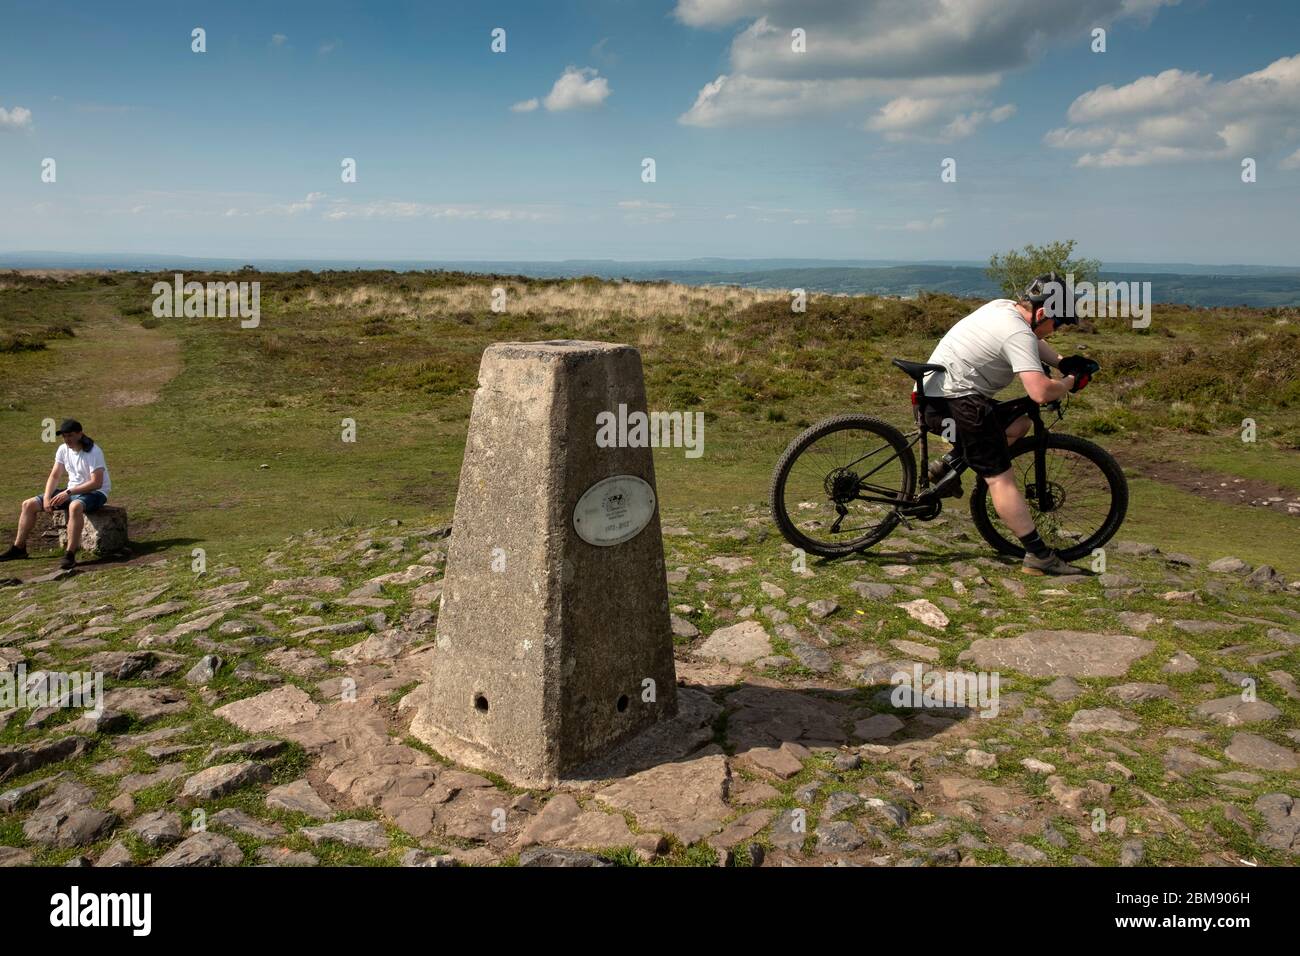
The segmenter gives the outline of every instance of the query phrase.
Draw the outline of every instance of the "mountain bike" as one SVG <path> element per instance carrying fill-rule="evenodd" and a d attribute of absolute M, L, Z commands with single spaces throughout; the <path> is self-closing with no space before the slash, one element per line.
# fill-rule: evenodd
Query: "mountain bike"
<path fill-rule="evenodd" d="M 786 541 L 811 554 L 837 558 L 865 550 L 884 540 L 900 522 L 934 520 L 943 510 L 943 493 L 968 467 L 958 445 L 952 453 L 950 467 L 931 484 L 923 378 L 930 371 L 942 371 L 944 366 L 893 359 L 893 363 L 916 382 L 911 401 L 917 430 L 908 436 L 888 422 L 863 414 L 841 414 L 812 425 L 790 443 L 776 465 L 770 488 L 772 514 Z M 1113 538 L 1125 517 L 1128 501 L 1127 481 L 1117 461 L 1100 446 L 1079 437 L 1051 431 L 1066 415 L 1062 399 L 1041 405 L 1030 398 L 998 403 L 1008 420 L 1028 414 L 1034 428 L 1008 449 L 1039 534 L 1065 561 L 1080 559 Z M 970 513 L 981 536 L 1000 554 L 1023 558 L 1025 552 L 1018 539 L 999 519 L 983 477 L 978 478 L 970 498 Z M 920 491 L 913 448 L 920 445 Z M 1056 418 L 1045 425 L 1042 409 L 1054 410 Z"/>

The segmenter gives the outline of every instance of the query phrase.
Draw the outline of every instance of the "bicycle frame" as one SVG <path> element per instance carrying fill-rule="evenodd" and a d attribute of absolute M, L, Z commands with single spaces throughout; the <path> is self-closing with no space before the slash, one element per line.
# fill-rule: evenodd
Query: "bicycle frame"
<path fill-rule="evenodd" d="M 868 479 L 898 457 L 897 451 L 858 479 L 857 493 L 853 499 L 875 504 L 892 505 L 902 515 L 919 514 L 931 509 L 939 499 L 930 485 L 929 468 L 928 437 L 931 433 L 924 416 L 925 401 L 923 397 L 917 407 L 918 431 L 910 439 L 906 447 L 909 453 L 914 446 L 920 445 L 921 492 L 901 501 L 896 496 L 882 497 L 889 494 L 889 489 L 871 484 Z M 1061 417 L 1059 401 L 1043 406 L 1026 397 L 998 403 L 1000 407 L 1017 406 L 1031 419 L 1034 444 L 1034 482 L 1032 498 L 1039 503 L 1040 510 L 1051 510 L 1050 493 L 1046 476 L 1047 435 L 1051 426 L 1043 423 L 1041 411 L 1042 407 L 1054 408 L 1058 414 L 1057 422 Z M 953 463 L 953 468 L 958 476 L 969 468 L 963 456 Z M 874 456 L 885 449 L 880 448 L 842 467 L 849 468 Z M 876 494 L 863 495 L 863 489 Z"/>

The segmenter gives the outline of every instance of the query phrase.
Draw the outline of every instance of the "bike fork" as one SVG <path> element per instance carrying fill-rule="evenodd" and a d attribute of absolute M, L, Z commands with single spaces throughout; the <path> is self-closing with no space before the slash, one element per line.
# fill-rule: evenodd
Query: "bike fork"
<path fill-rule="evenodd" d="M 1047 501 L 1047 476 L 1046 455 L 1047 447 L 1046 434 L 1036 434 L 1037 441 L 1034 452 L 1035 482 L 1034 488 L 1036 502 L 1040 510 L 1045 508 Z"/>

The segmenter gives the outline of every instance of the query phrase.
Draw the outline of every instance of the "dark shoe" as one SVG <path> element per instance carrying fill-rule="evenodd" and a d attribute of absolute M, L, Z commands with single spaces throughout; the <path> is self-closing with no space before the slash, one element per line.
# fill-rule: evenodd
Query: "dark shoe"
<path fill-rule="evenodd" d="M 60 569 L 65 570 L 69 570 L 75 568 L 76 564 L 75 553 L 69 552 L 64 554 L 64 556 L 60 563 Z"/>
<path fill-rule="evenodd" d="M 936 487 L 941 479 L 950 471 L 947 463 L 941 459 L 937 459 L 929 463 L 928 472 L 932 489 Z M 963 494 L 960 477 L 953 477 L 937 492 L 940 497 L 962 498 Z"/>
<path fill-rule="evenodd" d="M 1039 558 L 1029 553 L 1024 556 L 1022 567 L 1022 573 L 1034 575 L 1062 575 L 1085 574 L 1083 570 L 1066 563 L 1054 550 L 1045 558 Z"/>
<path fill-rule="evenodd" d="M 24 560 L 29 557 L 27 550 L 16 546 L 10 546 L 6 551 L 0 554 L 0 561 Z"/>

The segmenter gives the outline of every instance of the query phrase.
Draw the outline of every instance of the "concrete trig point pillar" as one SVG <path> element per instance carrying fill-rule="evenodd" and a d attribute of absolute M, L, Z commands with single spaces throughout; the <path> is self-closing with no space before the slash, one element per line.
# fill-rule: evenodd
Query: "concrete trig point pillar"
<path fill-rule="evenodd" d="M 640 356 L 631 346 L 577 341 L 493 344 L 483 355 L 462 467 L 445 572 L 432 677 L 411 727 L 413 734 L 456 762 L 493 771 L 522 786 L 549 786 L 678 711 L 662 541 L 651 449 L 598 447 L 598 413 L 647 410 Z"/>

